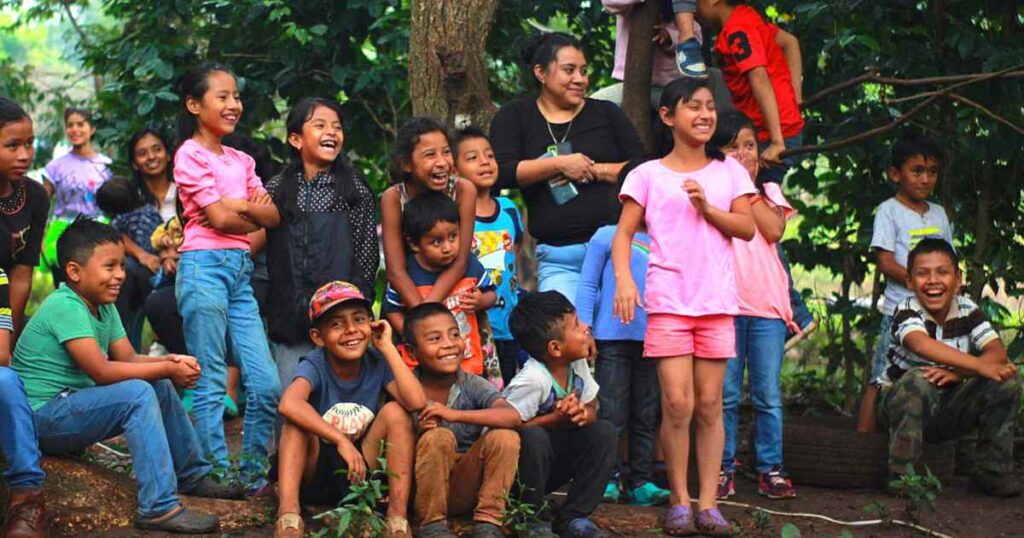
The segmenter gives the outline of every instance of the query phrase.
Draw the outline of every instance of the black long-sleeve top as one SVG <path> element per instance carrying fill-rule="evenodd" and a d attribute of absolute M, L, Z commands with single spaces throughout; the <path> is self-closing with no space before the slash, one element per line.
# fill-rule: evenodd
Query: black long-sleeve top
<path fill-rule="evenodd" d="M 528 225 L 530 233 L 540 243 L 558 246 L 585 243 L 600 226 L 616 223 L 621 207 L 617 199 L 618 185 L 603 182 L 586 184 L 576 183 L 579 195 L 564 205 L 556 205 L 546 181 L 540 181 L 522 190 L 528 211 Z M 501 107 L 492 121 L 490 137 L 499 165 L 499 183 L 504 188 L 517 188 L 516 170 L 520 161 L 540 158 L 554 142 L 534 97 L 509 102 Z M 566 141 L 571 142 L 573 152 L 583 153 L 597 163 L 618 163 L 646 155 L 642 142 L 631 122 L 617 106 L 610 102 L 587 98 L 584 106 L 574 119 Z M 555 136 L 559 142 L 571 123 L 550 123 Z"/>

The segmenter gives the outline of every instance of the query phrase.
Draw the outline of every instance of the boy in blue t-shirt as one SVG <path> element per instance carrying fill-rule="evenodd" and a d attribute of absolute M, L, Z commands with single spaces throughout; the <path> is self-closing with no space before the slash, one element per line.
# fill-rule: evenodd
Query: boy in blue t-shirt
<path fill-rule="evenodd" d="M 357 287 L 347 282 L 333 281 L 318 289 L 309 303 L 310 339 L 319 347 L 300 360 L 294 378 L 282 396 L 279 411 L 285 421 L 280 438 L 278 458 L 279 503 L 275 537 L 304 536 L 304 524 L 300 514 L 300 499 L 319 504 L 336 503 L 344 497 L 346 482 L 335 475 L 345 468 L 347 483 L 360 483 L 367 478 L 367 469 L 377 469 L 381 440 L 385 441 L 388 481 L 387 536 L 408 535 L 407 508 L 411 487 L 415 436 L 409 412 L 422 409 L 426 402 L 422 386 L 403 361 L 392 341 L 391 327 L 385 321 L 372 321 L 371 304 Z M 396 401 L 381 405 L 381 396 L 385 392 Z M 368 348 L 372 338 L 375 349 Z"/>
<path fill-rule="evenodd" d="M 580 322 L 590 326 L 597 346 L 596 381 L 600 385 L 598 417 L 612 423 L 619 434 L 629 425 L 629 474 L 623 476 L 621 462 L 618 479 L 607 483 L 604 496 L 605 501 L 618 502 L 622 483 L 632 504 L 651 506 L 667 502 L 670 492 L 651 483 L 653 450 L 657 435 L 660 413 L 660 394 L 655 361 L 644 358 L 643 348 L 646 325 L 646 313 L 640 308 L 631 324 L 623 324 L 614 313 L 616 281 L 611 256 L 611 244 L 617 226 L 609 225 L 598 229 L 589 242 L 583 265 L 575 304 Z M 650 237 L 645 233 L 636 233 L 632 243 L 631 269 L 642 296 L 650 249 Z"/>
<path fill-rule="evenodd" d="M 472 247 L 473 253 L 490 275 L 497 291 L 497 303 L 488 310 L 488 319 L 495 339 L 503 384 L 507 386 L 521 365 L 521 348 L 512 336 L 509 326 L 509 316 L 518 302 L 518 281 L 515 262 L 523 236 L 522 218 L 514 202 L 506 197 L 492 197 L 492 190 L 498 178 L 498 167 L 491 144 L 485 133 L 478 128 L 470 126 L 458 132 L 454 138 L 455 165 L 458 175 L 470 181 L 477 188 L 476 215 Z"/>
<path fill-rule="evenodd" d="M 407 272 L 423 298 L 429 294 L 440 275 L 459 256 L 459 209 L 450 198 L 437 191 L 423 194 L 408 202 L 402 214 L 401 227 L 407 246 Z M 483 338 L 477 316 L 493 306 L 497 299 L 490 275 L 475 257 L 470 255 L 464 277 L 454 286 L 450 295 L 442 302 L 454 315 L 462 335 L 467 341 L 462 367 L 466 372 L 478 375 L 485 375 Z M 389 284 L 381 311 L 397 332 L 403 333 L 405 307 L 394 287 Z M 403 357 L 410 367 L 416 366 L 417 362 L 403 349 Z"/>

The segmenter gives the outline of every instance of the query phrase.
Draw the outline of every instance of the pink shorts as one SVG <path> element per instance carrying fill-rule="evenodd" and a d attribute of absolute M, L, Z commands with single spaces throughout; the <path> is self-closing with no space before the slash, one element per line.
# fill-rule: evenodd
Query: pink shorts
<path fill-rule="evenodd" d="M 671 314 L 648 314 L 644 348 L 644 356 L 650 358 L 661 358 L 691 355 L 704 359 L 727 359 L 736 355 L 734 315 L 725 315 L 687 316 Z"/>

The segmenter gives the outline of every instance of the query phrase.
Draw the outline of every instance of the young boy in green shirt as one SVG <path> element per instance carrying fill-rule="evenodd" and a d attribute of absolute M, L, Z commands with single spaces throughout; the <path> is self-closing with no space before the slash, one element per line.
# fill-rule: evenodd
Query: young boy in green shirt
<path fill-rule="evenodd" d="M 40 448 L 44 454 L 61 455 L 79 453 L 92 444 L 123 433 L 126 437 L 139 486 L 139 516 L 134 524 L 141 529 L 193 534 L 214 532 L 220 524 L 217 516 L 193 512 L 182 506 L 177 493 L 214 498 L 241 498 L 241 489 L 218 484 L 209 476 L 213 467 L 202 458 L 198 439 L 174 387 L 193 387 L 201 373 L 195 357 L 172 355 L 156 358 L 136 354 L 128 340 L 114 305 L 125 277 L 124 262 L 125 252 L 121 237 L 114 227 L 81 217 L 70 224 L 57 243 L 58 260 L 68 280 L 45 299 L 20 336 L 14 353 L 13 367 L 22 378 L 34 416 Z"/>

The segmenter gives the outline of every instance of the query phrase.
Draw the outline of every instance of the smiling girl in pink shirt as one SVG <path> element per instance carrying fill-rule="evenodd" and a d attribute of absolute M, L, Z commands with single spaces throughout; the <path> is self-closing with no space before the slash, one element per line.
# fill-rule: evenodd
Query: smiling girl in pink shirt
<path fill-rule="evenodd" d="M 755 229 L 748 196 L 756 192 L 745 169 L 737 161 L 705 147 L 714 132 L 717 116 L 708 81 L 683 77 L 669 84 L 662 95 L 659 118 L 672 132 L 674 147 L 666 157 L 640 165 L 626 177 L 620 195 L 624 205 L 611 251 L 617 280 L 615 311 L 626 324 L 641 301 L 629 267 L 630 244 L 640 224 L 646 223 L 651 245 L 644 301 L 648 322 L 645 338 L 645 356 L 656 360 L 662 396 L 662 437 L 671 492 L 670 508 L 662 527 L 667 535 L 678 536 L 699 533 L 715 536 L 731 536 L 731 527 L 716 507 L 716 490 L 724 440 L 721 397 L 727 360 L 736 354 L 733 317 L 739 312 L 733 263 L 732 238 L 752 239 Z M 700 489 L 697 518 L 692 517 L 686 479 L 690 420 L 696 415 L 696 449 Z"/>

